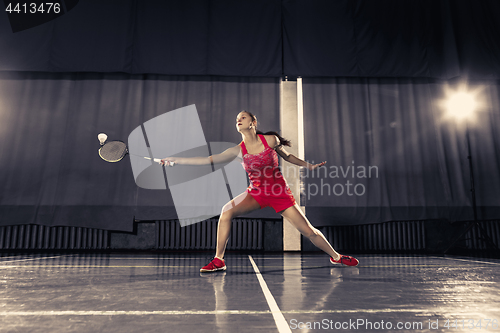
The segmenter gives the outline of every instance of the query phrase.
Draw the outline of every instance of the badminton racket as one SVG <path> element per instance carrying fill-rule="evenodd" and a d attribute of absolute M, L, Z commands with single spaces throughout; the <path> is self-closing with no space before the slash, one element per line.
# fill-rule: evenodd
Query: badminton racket
<path fill-rule="evenodd" d="M 100 157 L 105 161 L 110 162 L 118 162 L 122 160 L 126 155 L 131 155 L 146 158 L 144 159 L 152 160 L 157 163 L 161 163 L 161 159 L 156 158 L 152 158 L 134 154 L 130 154 L 128 150 L 127 145 L 123 142 L 118 140 L 114 141 L 111 141 L 104 143 L 103 137 L 99 137 L 102 145 L 98 152 Z M 172 162 L 167 162 L 167 166 L 172 166 L 175 164 Z"/>

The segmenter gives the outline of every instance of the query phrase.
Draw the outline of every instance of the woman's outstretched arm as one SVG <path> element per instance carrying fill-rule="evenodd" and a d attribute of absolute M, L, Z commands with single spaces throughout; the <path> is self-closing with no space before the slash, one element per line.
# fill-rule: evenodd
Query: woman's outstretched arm
<path fill-rule="evenodd" d="M 236 147 L 232 147 L 219 154 L 214 155 L 206 157 L 167 157 L 162 159 L 161 162 L 162 165 L 168 164 L 175 165 L 173 164 L 186 165 L 208 165 L 212 163 L 216 164 L 221 163 L 226 163 L 231 161 L 239 155 L 240 149 L 239 145 L 234 146 Z"/>
<path fill-rule="evenodd" d="M 316 164 L 311 164 L 299 158 L 285 150 L 285 148 L 281 145 L 280 144 L 279 140 L 276 136 L 272 135 L 269 139 L 270 139 L 269 145 L 274 148 L 279 155 L 286 161 L 293 164 L 303 167 L 304 167 L 312 171 L 318 167 L 322 166 L 326 164 L 326 161 Z"/>

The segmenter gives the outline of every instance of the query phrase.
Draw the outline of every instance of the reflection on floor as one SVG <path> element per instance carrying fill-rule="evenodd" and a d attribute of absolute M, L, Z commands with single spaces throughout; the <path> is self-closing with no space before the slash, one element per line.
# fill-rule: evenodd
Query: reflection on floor
<path fill-rule="evenodd" d="M 358 267 L 332 266 L 326 255 L 304 254 L 267 255 L 263 254 L 227 254 L 226 259 L 228 269 L 224 272 L 199 274 L 199 268 L 207 263 L 206 253 L 188 253 L 184 254 L 132 254 L 0 255 L 0 332 L 270 332 L 317 332 L 349 330 L 364 332 L 407 331 L 435 331 L 472 332 L 500 331 L 500 261 L 489 259 L 420 256 L 360 255 Z M 263 291 L 267 287 L 272 299 L 276 303 L 287 325 L 277 322 Z M 259 281 L 250 260 L 253 259 L 264 281 L 264 287 Z"/>

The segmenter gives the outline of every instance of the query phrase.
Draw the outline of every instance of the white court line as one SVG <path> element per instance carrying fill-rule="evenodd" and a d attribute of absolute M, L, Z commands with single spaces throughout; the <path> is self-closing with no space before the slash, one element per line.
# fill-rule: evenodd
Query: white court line
<path fill-rule="evenodd" d="M 471 313 L 471 309 L 458 309 L 454 307 L 446 308 L 439 307 L 435 309 L 392 309 L 388 308 L 384 309 L 350 309 L 338 310 L 293 310 L 283 311 L 283 313 L 294 314 L 326 314 L 330 313 L 334 314 L 336 313 L 340 314 L 357 313 L 415 313 L 432 314 L 448 313 L 445 311 L 450 311 L 456 314 L 460 314 L 464 313 L 467 314 Z M 488 311 L 491 311 L 493 313 L 500 309 L 488 308 Z"/>
<path fill-rule="evenodd" d="M 0 259 L 7 259 L 19 257 L 19 255 L 15 256 L 17 255 L 14 255 L 10 256 L 0 257 Z"/>
<path fill-rule="evenodd" d="M 500 263 L 492 262 L 482 261 L 466 259 L 452 258 L 443 257 L 439 257 L 433 256 L 435 258 L 451 260 L 467 261 L 470 262 L 481 263 L 485 264 L 500 265 Z"/>
<path fill-rule="evenodd" d="M 53 258 L 57 258 L 65 256 L 69 256 L 67 255 L 60 255 L 58 256 L 46 257 L 34 258 L 30 259 L 26 259 L 12 260 L 6 261 L 0 260 L 0 264 L 2 263 L 15 262 L 26 261 L 35 260 L 39 260 Z"/>
<path fill-rule="evenodd" d="M 82 259 L 109 260 L 207 260 L 207 258 L 201 257 L 190 257 L 184 258 L 186 257 L 178 258 L 150 258 L 130 257 L 74 257 L 78 259 L 80 258 Z M 230 259 L 234 261 L 239 260 L 246 260 L 246 258 L 242 257 L 240 258 L 232 258 Z"/>
<path fill-rule="evenodd" d="M 95 259 L 104 260 L 102 259 L 111 260 L 180 260 L 206 260 L 206 257 L 178 257 L 180 258 L 172 257 L 157 257 L 159 258 L 149 257 L 142 258 L 140 257 L 117 257 L 95 256 L 75 256 L 75 258 L 90 259 Z M 258 260 L 282 260 L 284 257 L 263 257 Z M 246 260 L 246 256 L 244 257 L 230 257 L 230 260 L 234 261 L 239 260 Z M 310 256 L 312 258 L 319 256 Z"/>
<path fill-rule="evenodd" d="M 271 311 L 255 311 L 231 310 L 196 311 L 190 310 L 184 311 L 174 310 L 172 311 L 6 311 L 0 312 L 0 316 L 108 316 L 131 315 L 207 315 L 230 314 L 269 314 Z"/>
<path fill-rule="evenodd" d="M 277 326 L 279 333 L 288 332 L 292 332 L 287 322 L 279 308 L 277 304 L 259 270 L 252 257 L 248 255 L 250 261 L 253 267 L 263 292 L 272 314 Z"/>
<path fill-rule="evenodd" d="M 105 257 L 99 258 L 101 257 L 96 257 L 96 258 L 100 259 L 119 260 L 179 260 L 177 259 L 186 260 L 206 260 L 206 258 L 202 257 L 196 257 L 168 258 L 160 258 L 162 257 L 156 258 L 150 258 L 130 257 Z M 235 261 L 238 260 L 246 260 L 245 257 L 231 257 L 231 260 Z M 280 258 L 258 258 L 261 259 L 265 259 L 263 260 L 270 259 L 281 259 L 282 261 L 282 257 L 278 257 Z"/>
<path fill-rule="evenodd" d="M 143 257 L 145 258 L 137 257 L 108 257 L 104 255 L 83 255 L 81 256 L 77 254 L 76 255 L 72 254 L 75 259 L 98 260 L 206 260 L 206 257 L 181 257 L 177 258 L 173 257 L 160 257 L 156 258 L 152 257 Z M 282 260 L 284 257 L 275 257 L 273 258 L 259 258 L 259 260 Z M 235 261 L 238 260 L 246 260 L 246 255 L 245 257 L 231 257 L 231 260 Z M 9 256 L 7 257 L 0 257 L 0 262 L 2 262 L 1 259 L 15 258 L 15 256 Z M 29 260 L 35 260 L 34 258 Z"/>
<path fill-rule="evenodd" d="M 88 257 L 89 259 L 110 260 L 205 260 L 207 259 L 201 257 L 173 258 L 150 258 L 130 257 L 131 258 L 123 257 Z M 84 258 L 88 258 L 86 257 L 81 257 Z"/>
<path fill-rule="evenodd" d="M 183 311 L 179 310 L 165 311 L 98 311 L 94 310 L 84 311 L 79 311 L 73 310 L 71 311 L 1 311 L 0 316 L 90 316 L 110 316 L 133 315 L 141 316 L 144 315 L 211 315 L 232 314 L 236 315 L 259 314 L 268 314 L 273 312 L 268 310 L 264 311 L 253 310 L 219 310 L 205 311 L 187 310 Z M 446 311 L 452 311 L 455 315 L 464 313 L 465 314 L 471 313 L 471 309 L 459 309 L 452 307 L 448 309 L 440 308 L 436 309 L 392 309 L 388 308 L 384 309 L 354 309 L 332 310 L 294 310 L 284 311 L 281 313 L 294 314 L 348 314 L 369 313 L 373 314 L 382 313 L 408 313 L 436 315 L 449 313 Z M 500 309 L 496 309 L 487 309 L 493 313 L 500 313 Z"/>

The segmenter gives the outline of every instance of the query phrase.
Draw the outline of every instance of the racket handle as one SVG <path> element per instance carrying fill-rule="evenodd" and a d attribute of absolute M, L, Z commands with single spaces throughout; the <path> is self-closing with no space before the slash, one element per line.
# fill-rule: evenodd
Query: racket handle
<path fill-rule="evenodd" d="M 152 160 L 157 163 L 160 163 L 161 161 L 161 159 L 156 158 L 144 157 L 145 159 Z"/>
<path fill-rule="evenodd" d="M 165 165 L 168 166 L 172 167 L 173 165 L 174 167 L 175 163 L 176 162 L 166 161 Z M 161 159 L 154 159 L 155 162 L 161 163 Z"/>
<path fill-rule="evenodd" d="M 160 163 L 161 164 L 162 159 L 154 158 L 144 157 L 145 159 L 152 160 L 156 163 Z M 166 161 L 165 165 L 168 166 L 174 166 L 175 164 L 175 162 Z"/>

